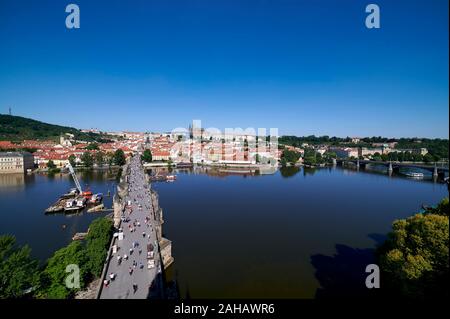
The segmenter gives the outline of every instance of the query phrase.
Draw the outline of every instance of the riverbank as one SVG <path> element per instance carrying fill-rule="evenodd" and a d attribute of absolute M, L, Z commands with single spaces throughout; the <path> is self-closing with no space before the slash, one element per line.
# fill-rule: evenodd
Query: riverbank
<path fill-rule="evenodd" d="M 110 165 L 106 166 L 99 166 L 87 167 L 75 166 L 74 169 L 77 173 L 77 171 L 81 172 L 86 171 L 100 171 L 117 170 L 121 168 L 121 166 L 117 165 Z M 64 173 L 68 172 L 68 169 L 64 167 L 60 167 L 60 168 L 51 169 L 47 168 L 37 168 L 31 171 L 31 173 L 37 173 L 56 172 L 60 172 Z M 59 171 L 54 171 L 57 170 Z"/>
<path fill-rule="evenodd" d="M 31 257 L 31 249 L 15 245 L 15 237 L 6 235 L 0 236 L 3 260 L 2 261 L 0 294 L 2 298 L 20 298 L 25 297 L 39 299 L 67 299 L 72 298 L 91 284 L 97 282 L 106 254 L 106 247 L 113 232 L 111 219 L 103 217 L 95 220 L 90 224 L 85 239 L 72 241 L 66 246 L 57 250 L 43 263 Z M 3 268 L 4 264 L 9 267 Z M 27 273 L 25 277 L 22 272 Z"/>

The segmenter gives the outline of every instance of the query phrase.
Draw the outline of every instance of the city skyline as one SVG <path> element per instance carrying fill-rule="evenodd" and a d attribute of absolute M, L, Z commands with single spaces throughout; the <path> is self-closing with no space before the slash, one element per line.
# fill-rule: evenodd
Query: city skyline
<path fill-rule="evenodd" d="M 77 0 L 81 13 L 81 29 L 69 30 L 65 28 L 65 4 L 56 7 L 50 0 L 26 4 L 16 1 L 0 3 L 0 35 L 3 45 L 0 55 L 0 111 L 6 115 L 10 106 L 14 115 L 31 118 L 44 122 L 83 129 L 96 128 L 103 131 L 169 131 L 177 127 L 185 127 L 195 119 L 201 119 L 204 127 L 278 128 L 280 135 L 370 136 L 448 138 L 448 1 L 402 1 L 377 1 L 381 11 L 381 28 L 376 30 L 367 29 L 364 24 L 366 3 L 362 1 L 344 5 L 334 2 L 319 3 L 286 1 L 280 3 L 249 1 L 219 1 L 213 4 L 197 0 L 193 6 L 177 2 L 177 10 L 161 1 L 136 1 L 134 6 L 117 3 L 100 4 Z"/>

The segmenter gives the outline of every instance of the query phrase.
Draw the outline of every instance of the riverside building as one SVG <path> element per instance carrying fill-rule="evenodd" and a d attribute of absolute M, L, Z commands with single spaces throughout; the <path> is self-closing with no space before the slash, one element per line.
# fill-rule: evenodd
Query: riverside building
<path fill-rule="evenodd" d="M 0 152 L 0 174 L 11 173 L 25 173 L 28 169 L 32 169 L 34 166 L 34 160 L 33 155 L 27 152 Z"/>

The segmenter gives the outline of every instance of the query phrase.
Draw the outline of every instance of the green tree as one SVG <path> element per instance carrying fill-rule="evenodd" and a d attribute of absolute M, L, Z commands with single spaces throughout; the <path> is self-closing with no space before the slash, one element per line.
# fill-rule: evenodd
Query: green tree
<path fill-rule="evenodd" d="M 398 161 L 399 159 L 398 153 L 396 152 L 392 152 L 388 154 L 388 156 L 389 160 L 394 161 Z"/>
<path fill-rule="evenodd" d="M 126 162 L 125 154 L 124 154 L 123 150 L 119 149 L 117 150 L 116 150 L 114 154 L 113 159 L 114 164 L 121 166 L 125 164 Z"/>
<path fill-rule="evenodd" d="M 381 278 L 385 278 L 386 287 L 391 291 L 406 296 L 416 298 L 439 297 L 449 294 L 447 283 L 449 272 L 449 232 L 448 199 L 444 199 L 438 206 L 440 210 L 447 210 L 447 215 L 438 215 L 433 212 L 415 215 L 406 219 L 397 220 L 393 224 L 393 231 L 389 234 L 388 239 L 378 250 L 379 265 L 383 273 Z"/>
<path fill-rule="evenodd" d="M 413 157 L 411 153 L 412 152 L 407 151 L 403 153 L 405 154 L 404 155 L 403 160 L 406 161 L 413 161 Z"/>
<path fill-rule="evenodd" d="M 18 298 L 23 297 L 27 289 L 34 288 L 38 283 L 38 262 L 30 257 L 31 250 L 28 246 L 20 247 L 16 247 L 16 241 L 14 237 L 9 235 L 0 236 L 0 299 L 13 298 Z"/>
<path fill-rule="evenodd" d="M 148 162 L 152 162 L 152 154 L 150 150 L 148 149 L 147 149 L 143 152 L 143 156 L 142 154 L 141 159 L 145 162 L 150 163 Z"/>
<path fill-rule="evenodd" d="M 316 151 L 312 148 L 306 148 L 304 154 L 304 163 L 308 165 L 316 165 L 317 163 L 317 159 L 316 161 L 317 155 Z"/>
<path fill-rule="evenodd" d="M 56 168 L 56 166 L 53 161 L 54 160 L 49 160 L 47 163 L 47 167 L 50 171 L 51 170 Z"/>
<path fill-rule="evenodd" d="M 314 156 L 306 156 L 308 157 L 304 157 L 304 163 L 308 165 L 315 165 L 317 164 L 316 157 Z"/>
<path fill-rule="evenodd" d="M 110 152 L 109 151 L 106 155 L 106 161 L 110 166 L 114 164 L 114 154 Z"/>
<path fill-rule="evenodd" d="M 65 284 L 65 280 L 68 274 L 66 271 L 66 266 L 73 264 L 78 265 L 80 272 L 80 288 L 85 287 L 87 277 L 89 274 L 87 266 L 86 268 L 87 260 L 86 253 L 82 243 L 78 241 L 73 241 L 68 246 L 58 250 L 53 255 L 48 261 L 46 268 L 45 268 L 41 277 L 41 289 L 39 293 L 39 297 L 54 299 L 65 299 L 70 297 L 79 289 L 75 288 L 67 288 Z"/>
<path fill-rule="evenodd" d="M 450 211 L 449 204 L 449 199 L 450 198 L 446 197 L 435 207 L 427 209 L 425 213 L 428 214 L 434 214 L 444 216 L 449 216 L 449 209 Z"/>
<path fill-rule="evenodd" d="M 99 147 L 97 143 L 91 143 L 84 149 L 89 150 L 99 150 Z"/>
<path fill-rule="evenodd" d="M 334 152 L 327 151 L 324 155 L 325 155 L 325 157 L 329 159 L 334 159 L 332 158 L 336 159 L 337 158 L 337 154 Z"/>
<path fill-rule="evenodd" d="M 88 258 L 87 266 L 91 274 L 97 277 L 100 276 L 105 262 L 110 241 L 113 230 L 113 224 L 111 220 L 106 218 L 98 218 L 91 223 L 89 228 L 89 232 L 87 237 L 86 250 L 86 254 Z"/>
<path fill-rule="evenodd" d="M 94 160 L 92 156 L 89 152 L 84 152 L 81 157 L 81 161 L 82 161 L 85 167 L 92 167 L 94 162 Z"/>
<path fill-rule="evenodd" d="M 430 154 L 428 153 L 423 156 L 423 160 L 424 162 L 429 163 L 434 162 L 434 157 Z"/>
<path fill-rule="evenodd" d="M 75 155 L 71 154 L 68 159 L 70 164 L 74 167 L 75 167 L 76 163 L 76 159 Z"/>
<path fill-rule="evenodd" d="M 382 160 L 381 155 L 379 152 L 375 152 L 372 156 L 372 160 L 376 161 L 380 161 Z"/>
<path fill-rule="evenodd" d="M 299 160 L 300 156 L 300 153 L 293 151 L 292 151 L 285 149 L 282 154 L 282 158 L 283 158 L 289 163 L 295 163 Z"/>
<path fill-rule="evenodd" d="M 319 164 L 323 163 L 324 161 L 323 157 L 321 153 L 317 153 L 316 156 L 316 162 Z"/>
<path fill-rule="evenodd" d="M 104 164 L 105 160 L 105 154 L 102 152 L 100 151 L 95 154 L 95 163 L 100 166 Z"/>

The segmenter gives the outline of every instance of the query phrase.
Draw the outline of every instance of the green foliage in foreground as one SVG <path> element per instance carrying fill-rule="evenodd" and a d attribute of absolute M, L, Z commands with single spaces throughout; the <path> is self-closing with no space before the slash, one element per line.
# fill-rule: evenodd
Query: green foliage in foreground
<path fill-rule="evenodd" d="M 428 210 L 427 209 L 427 214 L 435 214 L 449 217 L 450 208 L 449 205 L 449 199 L 450 198 L 446 197 L 435 207 Z"/>
<path fill-rule="evenodd" d="M 8 235 L 0 236 L 0 299 L 11 298 L 19 298 L 25 295 L 27 290 L 31 289 L 37 285 L 38 281 L 38 262 L 34 260 L 29 256 L 31 251 L 28 246 L 20 247 L 16 247 L 16 242 L 15 237 Z"/>
<path fill-rule="evenodd" d="M 108 247 L 113 230 L 113 222 L 109 219 L 103 218 L 99 218 L 90 223 L 89 232 L 85 243 L 77 241 L 73 242 L 66 247 L 59 250 L 49 259 L 46 267 L 41 277 L 41 289 L 38 297 L 49 298 L 60 298 L 64 299 L 72 297 L 77 290 L 67 288 L 65 284 L 65 279 L 68 274 L 65 270 L 68 265 L 73 264 L 79 265 L 80 273 L 80 289 L 84 288 L 89 281 L 100 276 L 106 259 Z"/>
<path fill-rule="evenodd" d="M 50 257 L 44 267 L 40 268 L 38 262 L 30 257 L 30 247 L 15 248 L 15 238 L 7 235 L 0 237 L 0 299 L 7 298 L 23 298 L 28 292 L 30 296 L 37 298 L 64 299 L 71 298 L 78 289 L 70 289 L 66 287 L 65 281 L 70 272 L 66 272 L 66 266 L 73 264 L 78 265 L 80 272 L 80 289 L 84 288 L 92 279 L 100 276 L 102 271 L 113 230 L 113 223 L 110 219 L 98 218 L 92 222 L 89 228 L 89 233 L 85 242 L 74 241 L 65 247 L 58 250 Z"/>
<path fill-rule="evenodd" d="M 377 257 L 382 273 L 382 283 L 392 294 L 419 299 L 448 296 L 449 292 L 447 285 L 449 276 L 449 205 L 448 198 L 445 198 L 434 208 L 408 218 L 394 221 L 388 240 L 377 250 Z"/>
<path fill-rule="evenodd" d="M 66 266 L 73 264 L 78 265 L 80 272 L 80 288 L 84 288 L 88 274 L 87 270 L 85 266 L 87 263 L 87 257 L 85 249 L 82 243 L 78 241 L 74 241 L 67 246 L 55 252 L 53 256 L 49 259 L 46 267 L 41 275 L 41 283 L 42 287 L 38 295 L 40 297 L 55 299 L 64 299 L 70 297 L 75 291 L 68 289 L 65 284 L 65 280 L 68 274 L 66 271 Z"/>
<path fill-rule="evenodd" d="M 88 259 L 87 265 L 90 272 L 93 276 L 98 277 L 101 275 L 102 269 L 107 256 L 107 251 L 110 241 L 111 236 L 113 231 L 113 222 L 109 219 L 103 218 L 99 218 L 92 222 L 89 228 L 89 233 L 87 237 L 86 250 L 87 255 Z"/>

